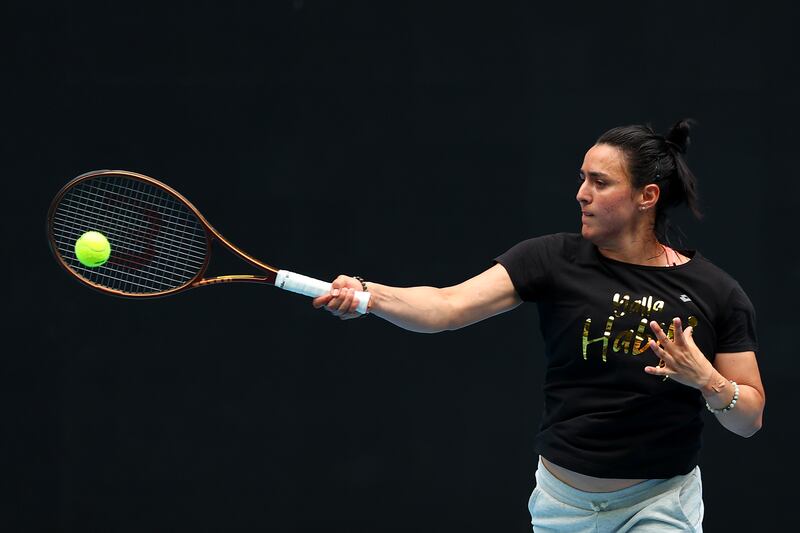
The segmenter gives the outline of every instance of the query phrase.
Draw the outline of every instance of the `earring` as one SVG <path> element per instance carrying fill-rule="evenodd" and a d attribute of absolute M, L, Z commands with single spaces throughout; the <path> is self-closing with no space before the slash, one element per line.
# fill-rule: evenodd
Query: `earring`
<path fill-rule="evenodd" d="M 639 206 L 639 211 L 643 211 L 647 209 L 647 207 L 645 206 Z"/>

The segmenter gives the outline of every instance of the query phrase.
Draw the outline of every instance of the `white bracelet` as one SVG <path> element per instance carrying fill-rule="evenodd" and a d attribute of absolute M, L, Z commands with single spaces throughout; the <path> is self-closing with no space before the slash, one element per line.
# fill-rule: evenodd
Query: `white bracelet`
<path fill-rule="evenodd" d="M 734 393 L 733 397 L 731 401 L 728 405 L 724 407 L 719 409 L 715 409 L 710 406 L 706 400 L 706 408 L 712 413 L 717 414 L 724 413 L 731 410 L 735 405 L 739 397 L 739 388 L 738 384 L 734 381 L 730 380 L 734 387 Z"/>

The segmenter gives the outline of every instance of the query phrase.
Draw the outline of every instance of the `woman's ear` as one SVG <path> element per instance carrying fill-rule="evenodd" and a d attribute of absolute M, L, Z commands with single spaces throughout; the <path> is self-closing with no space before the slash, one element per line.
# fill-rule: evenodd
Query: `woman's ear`
<path fill-rule="evenodd" d="M 660 189 L 658 185 L 651 183 L 643 187 L 639 204 L 639 210 L 645 210 L 654 208 L 660 196 Z"/>

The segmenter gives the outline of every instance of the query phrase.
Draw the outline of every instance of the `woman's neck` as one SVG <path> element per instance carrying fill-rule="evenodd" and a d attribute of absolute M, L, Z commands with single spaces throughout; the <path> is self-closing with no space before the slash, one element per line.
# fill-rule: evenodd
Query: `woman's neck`
<path fill-rule="evenodd" d="M 629 237 L 601 243 L 595 243 L 602 255 L 611 259 L 631 264 L 651 266 L 669 266 L 675 262 L 676 253 L 660 243 L 652 231 L 647 233 L 642 233 Z"/>

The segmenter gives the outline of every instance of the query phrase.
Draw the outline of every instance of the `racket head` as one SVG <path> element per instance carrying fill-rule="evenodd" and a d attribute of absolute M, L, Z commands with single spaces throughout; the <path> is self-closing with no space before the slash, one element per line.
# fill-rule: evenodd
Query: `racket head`
<path fill-rule="evenodd" d="M 57 261 L 71 276 L 92 288 L 118 296 L 137 298 L 163 296 L 189 288 L 202 277 L 209 264 L 211 240 L 210 227 L 196 208 L 175 190 L 149 176 L 122 170 L 99 170 L 80 175 L 65 185 L 54 198 L 48 211 L 47 231 L 50 247 Z M 77 259 L 74 249 L 75 241 L 86 231 L 97 231 L 105 235 L 111 246 L 110 258 L 101 266 L 87 267 Z"/>

